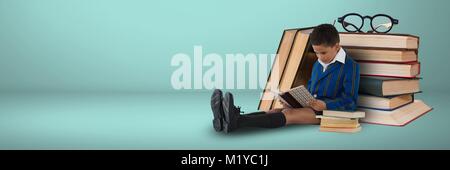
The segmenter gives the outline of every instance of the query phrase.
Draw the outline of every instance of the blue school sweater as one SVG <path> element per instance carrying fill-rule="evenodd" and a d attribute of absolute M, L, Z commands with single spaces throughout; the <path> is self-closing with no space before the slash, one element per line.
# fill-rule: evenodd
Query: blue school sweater
<path fill-rule="evenodd" d="M 311 76 L 307 86 L 310 93 L 314 95 L 318 99 L 324 101 L 326 104 L 327 110 L 350 111 L 355 111 L 357 107 L 357 103 L 359 86 L 360 77 L 359 66 L 349 55 L 346 55 L 345 60 L 345 64 L 340 63 L 342 62 L 337 61 L 329 65 L 323 73 L 323 66 L 317 61 L 314 63 Z"/>

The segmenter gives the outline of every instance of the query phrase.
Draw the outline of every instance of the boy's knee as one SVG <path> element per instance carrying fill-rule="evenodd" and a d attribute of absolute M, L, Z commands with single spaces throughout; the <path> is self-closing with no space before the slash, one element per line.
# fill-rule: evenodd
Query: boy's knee
<path fill-rule="evenodd" d="M 285 114 L 286 116 L 286 114 L 290 115 L 294 114 L 296 109 L 290 108 L 284 108 L 284 110 L 283 108 L 281 112 Z"/>
<path fill-rule="evenodd" d="M 283 109 L 282 112 L 283 113 L 286 115 L 299 115 L 310 116 L 310 115 L 314 117 L 315 119 L 315 114 L 313 110 L 308 108 L 285 108 L 287 109 Z"/>
<path fill-rule="evenodd" d="M 282 112 L 283 109 L 273 109 L 266 112 L 268 114 L 274 113 L 278 113 Z"/>

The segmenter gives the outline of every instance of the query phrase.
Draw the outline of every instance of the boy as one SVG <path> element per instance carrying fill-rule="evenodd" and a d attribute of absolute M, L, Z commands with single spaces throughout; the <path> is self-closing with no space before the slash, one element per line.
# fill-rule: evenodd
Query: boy
<path fill-rule="evenodd" d="M 310 107 L 304 108 L 290 108 L 285 106 L 281 109 L 274 109 L 267 112 L 258 112 L 242 115 L 240 113 L 240 108 L 234 105 L 233 95 L 227 92 L 223 98 L 222 91 L 217 89 L 213 93 L 211 100 L 211 107 L 214 115 L 213 126 L 216 131 L 223 131 L 227 133 L 243 127 L 258 127 L 273 128 L 280 127 L 291 124 L 317 124 L 321 121 L 315 115 L 321 115 L 323 110 L 355 111 L 358 94 L 360 76 L 359 73 L 359 66 L 339 45 L 340 40 L 338 32 L 334 26 L 329 24 L 323 24 L 316 27 L 310 35 L 310 40 L 318 59 L 314 64 L 311 77 L 307 85 L 309 92 L 315 96 L 316 100 L 310 103 Z"/>

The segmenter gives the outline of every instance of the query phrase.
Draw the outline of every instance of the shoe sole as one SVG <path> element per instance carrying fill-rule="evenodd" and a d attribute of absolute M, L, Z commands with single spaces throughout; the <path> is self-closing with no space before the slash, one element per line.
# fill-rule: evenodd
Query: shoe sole
<path fill-rule="evenodd" d="M 228 133 L 234 130 L 234 128 L 233 130 L 234 124 L 232 123 L 236 122 L 234 113 L 233 115 L 232 113 L 234 104 L 234 100 L 232 94 L 228 92 L 225 95 L 222 106 L 223 106 L 224 110 L 224 116 L 223 129 L 225 133 Z"/>
<path fill-rule="evenodd" d="M 223 117 L 224 117 L 222 104 L 223 100 L 222 91 L 216 89 L 211 97 L 211 108 L 214 116 L 213 121 L 213 126 L 216 131 L 219 132 L 223 130 Z"/>

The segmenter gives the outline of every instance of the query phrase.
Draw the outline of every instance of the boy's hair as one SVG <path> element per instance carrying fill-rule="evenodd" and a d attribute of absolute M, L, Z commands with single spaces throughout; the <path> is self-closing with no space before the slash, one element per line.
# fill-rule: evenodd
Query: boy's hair
<path fill-rule="evenodd" d="M 335 44 L 340 42 L 339 34 L 335 27 L 333 25 L 329 24 L 322 24 L 316 27 L 315 27 L 310 36 L 310 40 L 312 45 L 322 45 L 330 47 L 335 45 Z"/>

